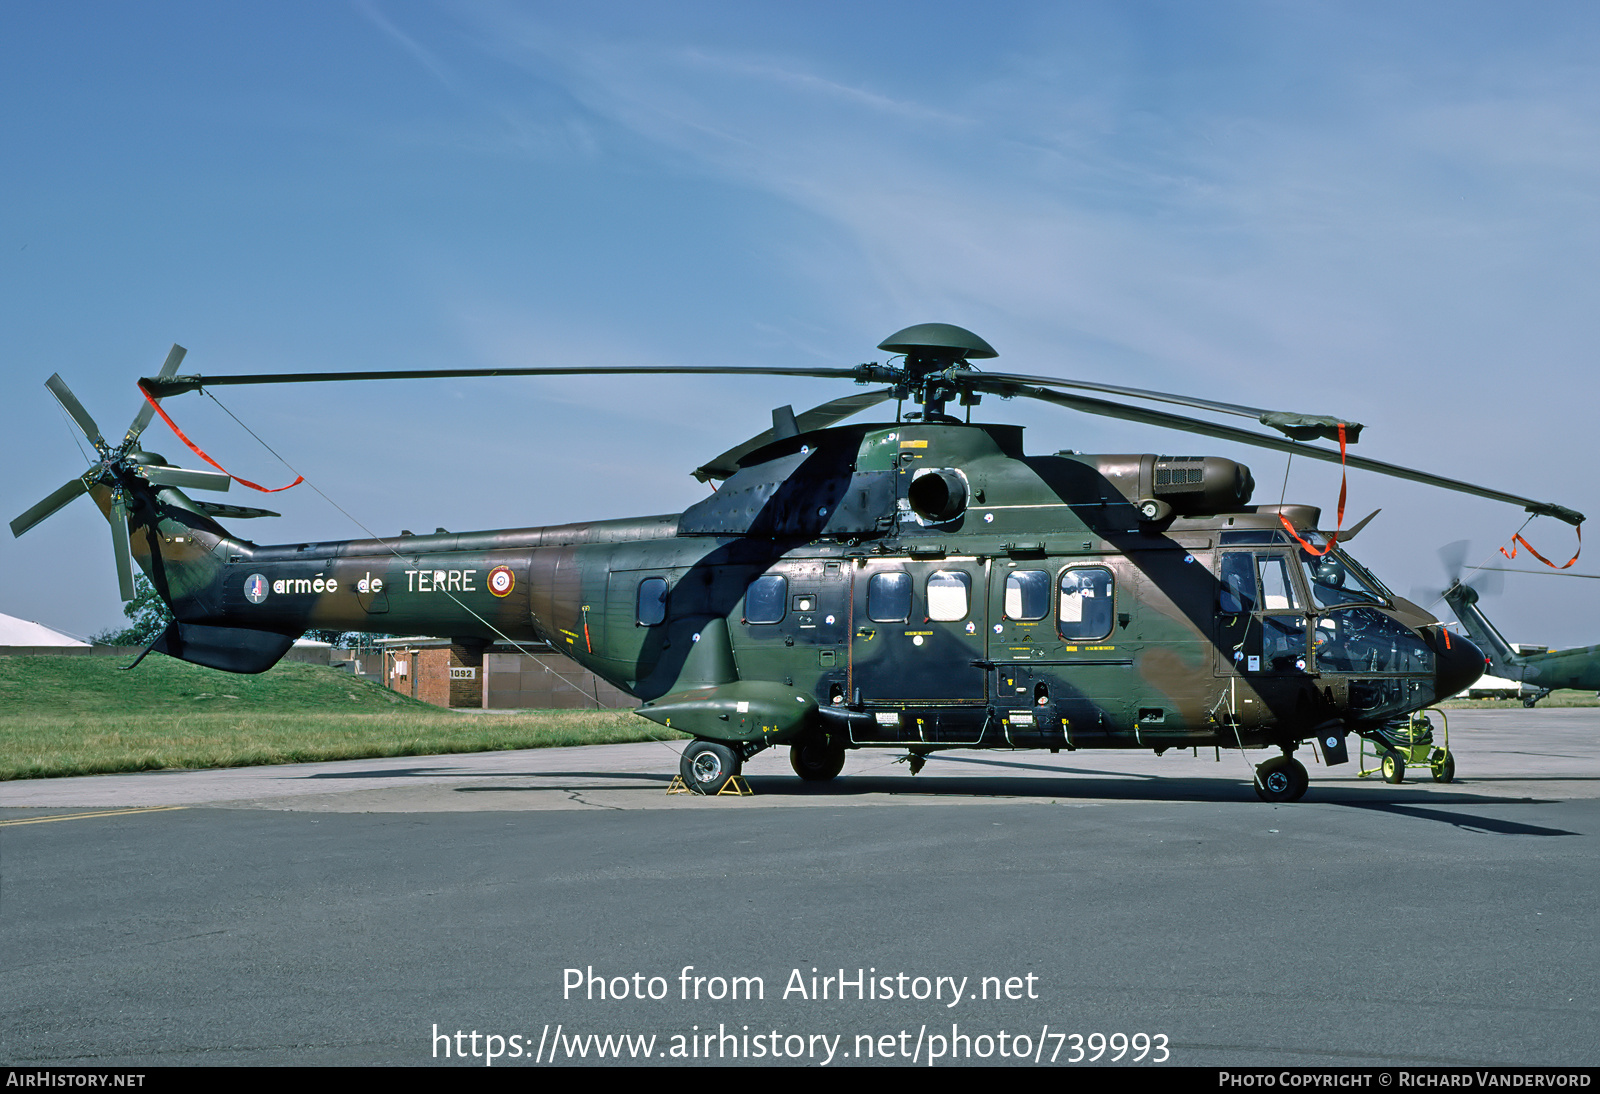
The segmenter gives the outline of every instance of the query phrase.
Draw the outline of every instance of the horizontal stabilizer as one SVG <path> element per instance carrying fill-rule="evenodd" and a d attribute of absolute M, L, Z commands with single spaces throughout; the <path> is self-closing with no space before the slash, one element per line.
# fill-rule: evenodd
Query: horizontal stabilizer
<path fill-rule="evenodd" d="M 193 508 L 210 517 L 224 519 L 244 519 L 266 517 L 280 517 L 280 513 L 260 508 L 197 500 L 192 502 Z"/>

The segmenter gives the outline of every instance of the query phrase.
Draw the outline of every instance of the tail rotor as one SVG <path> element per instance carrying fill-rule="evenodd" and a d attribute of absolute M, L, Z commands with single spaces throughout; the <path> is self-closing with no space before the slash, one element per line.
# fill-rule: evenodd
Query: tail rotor
<path fill-rule="evenodd" d="M 14 536 L 19 537 L 98 485 L 111 493 L 108 511 L 121 596 L 124 601 L 135 598 L 129 528 L 130 511 L 135 507 L 134 491 L 143 484 L 160 487 L 227 491 L 232 477 L 218 472 L 190 470 L 167 465 L 161 457 L 138 448 L 138 440 L 154 416 L 155 406 L 148 400 L 136 414 L 120 443 L 114 447 L 106 440 L 95 421 L 58 373 L 45 382 L 47 388 L 93 446 L 98 462 L 79 477 L 68 481 L 9 523 Z M 174 375 L 187 351 L 174 344 L 159 374 L 164 379 Z"/>

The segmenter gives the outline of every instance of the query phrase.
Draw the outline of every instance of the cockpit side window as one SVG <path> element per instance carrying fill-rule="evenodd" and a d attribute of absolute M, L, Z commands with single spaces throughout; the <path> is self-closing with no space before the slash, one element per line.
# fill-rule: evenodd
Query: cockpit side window
<path fill-rule="evenodd" d="M 1375 580 L 1368 581 L 1342 552 L 1332 551 L 1320 557 L 1301 550 L 1299 554 L 1311 593 L 1318 608 L 1328 608 L 1345 604 L 1387 604 L 1388 598 L 1375 585 Z"/>
<path fill-rule="evenodd" d="M 1219 611 L 1226 615 L 1237 615 L 1252 612 L 1257 602 L 1257 586 L 1253 555 L 1248 552 L 1226 552 L 1221 555 L 1219 579 Z"/>
<path fill-rule="evenodd" d="M 1262 607 L 1267 610 L 1298 609 L 1302 607 L 1300 594 L 1293 582 L 1288 558 L 1281 554 L 1257 554 L 1257 559 L 1262 597 Z"/>

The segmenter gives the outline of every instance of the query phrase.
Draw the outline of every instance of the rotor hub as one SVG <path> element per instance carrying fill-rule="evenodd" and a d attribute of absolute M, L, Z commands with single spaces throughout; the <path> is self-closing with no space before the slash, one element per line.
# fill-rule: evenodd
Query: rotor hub
<path fill-rule="evenodd" d="M 905 360 L 901 382 L 906 394 L 921 406 L 925 418 L 942 415 L 946 401 L 960 396 L 963 405 L 975 405 L 980 397 L 975 393 L 963 390 L 946 375 L 950 370 L 966 366 L 970 359 L 993 359 L 999 355 L 985 340 L 965 328 L 943 323 L 924 323 L 902 329 L 884 340 L 878 348 L 893 353 L 904 354 Z"/>

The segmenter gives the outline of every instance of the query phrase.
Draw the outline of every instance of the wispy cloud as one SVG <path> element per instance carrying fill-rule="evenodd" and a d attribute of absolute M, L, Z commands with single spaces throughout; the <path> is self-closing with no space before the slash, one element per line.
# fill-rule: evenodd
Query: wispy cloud
<path fill-rule="evenodd" d="M 460 81 L 436 53 L 428 49 L 412 36 L 404 32 L 384 14 L 378 0 L 352 0 L 353 6 L 358 13 L 374 25 L 416 61 L 442 85 L 453 92 L 461 93 Z"/>

